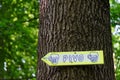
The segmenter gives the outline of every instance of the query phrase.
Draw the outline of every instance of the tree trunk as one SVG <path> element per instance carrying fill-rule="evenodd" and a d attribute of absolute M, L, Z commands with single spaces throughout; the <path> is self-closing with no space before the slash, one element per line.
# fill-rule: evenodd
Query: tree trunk
<path fill-rule="evenodd" d="M 5 70 L 4 71 L 5 66 L 4 68 L 5 55 L 4 45 L 5 45 L 3 40 L 0 34 L 0 80 L 3 78 L 4 78 L 4 74 Z"/>
<path fill-rule="evenodd" d="M 38 49 L 38 65 L 37 76 L 37 80 L 115 80 L 112 53 L 113 53 L 112 49 L 112 45 L 110 23 L 109 1 L 110 0 L 40 0 L 40 25 Z M 103 50 L 104 52 L 104 61 L 105 61 L 104 65 L 89 65 L 71 66 L 51 67 L 41 61 L 41 58 L 47 54 L 48 52 L 77 51 L 87 51 L 90 50 Z"/>

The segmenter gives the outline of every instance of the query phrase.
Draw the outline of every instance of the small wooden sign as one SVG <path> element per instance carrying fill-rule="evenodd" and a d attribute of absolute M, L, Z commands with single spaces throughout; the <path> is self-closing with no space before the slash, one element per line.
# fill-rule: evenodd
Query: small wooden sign
<path fill-rule="evenodd" d="M 50 52 L 41 59 L 41 60 L 50 66 L 64 66 L 79 65 L 91 65 L 104 64 L 104 62 L 103 51 L 101 50 L 99 51 L 80 51 L 66 52 Z"/>

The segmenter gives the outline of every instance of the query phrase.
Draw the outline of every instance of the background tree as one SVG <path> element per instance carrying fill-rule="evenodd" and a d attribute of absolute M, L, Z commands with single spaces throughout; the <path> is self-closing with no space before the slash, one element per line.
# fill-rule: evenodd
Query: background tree
<path fill-rule="evenodd" d="M 112 48 L 112 42 L 110 25 L 109 4 L 109 0 L 102 1 L 102 0 L 87 1 L 85 0 L 40 0 L 40 23 L 39 42 L 38 54 L 39 52 L 38 72 L 37 79 L 40 80 L 89 80 L 115 80 L 114 76 L 114 72 L 112 54 L 113 53 Z M 47 65 L 41 61 L 41 58 L 49 52 L 70 51 L 85 51 L 88 50 L 103 50 L 104 52 L 105 65 L 97 65 L 75 66 L 57 67 L 51 67 Z"/>

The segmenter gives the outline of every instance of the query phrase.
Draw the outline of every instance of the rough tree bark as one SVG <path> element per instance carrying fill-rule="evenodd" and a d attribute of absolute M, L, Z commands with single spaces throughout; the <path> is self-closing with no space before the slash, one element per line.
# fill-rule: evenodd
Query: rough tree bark
<path fill-rule="evenodd" d="M 109 1 L 110 0 L 40 0 L 40 30 L 39 32 L 38 61 L 37 80 L 115 80 L 114 73 L 113 63 L 112 52 L 113 54 L 112 47 L 111 35 L 110 22 Z M 41 58 L 47 54 L 48 52 L 71 51 L 86 51 L 88 50 L 103 50 L 104 52 L 104 56 L 105 64 L 103 65 L 90 65 L 76 66 L 56 67 L 51 67 L 41 61 Z"/>

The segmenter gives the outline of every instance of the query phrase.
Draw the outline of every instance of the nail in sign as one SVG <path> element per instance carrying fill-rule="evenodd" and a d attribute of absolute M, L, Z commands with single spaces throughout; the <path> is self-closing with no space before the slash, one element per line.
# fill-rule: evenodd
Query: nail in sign
<path fill-rule="evenodd" d="M 101 50 L 99 51 L 80 51 L 66 52 L 50 52 L 41 59 L 41 60 L 50 66 L 65 66 L 80 65 L 91 65 L 104 64 L 103 51 Z"/>

